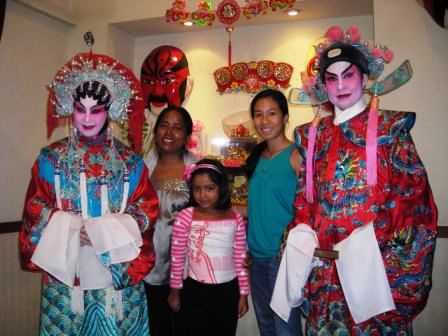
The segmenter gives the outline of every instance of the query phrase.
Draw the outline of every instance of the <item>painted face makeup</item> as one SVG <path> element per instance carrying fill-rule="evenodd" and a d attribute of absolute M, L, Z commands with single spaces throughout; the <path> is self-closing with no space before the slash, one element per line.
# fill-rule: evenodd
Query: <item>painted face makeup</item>
<path fill-rule="evenodd" d="M 367 76 L 362 74 L 358 67 L 346 61 L 342 61 L 331 64 L 327 69 L 324 76 L 325 87 L 330 101 L 334 105 L 341 110 L 345 110 L 355 105 L 363 96 L 363 87 L 367 80 Z"/>
<path fill-rule="evenodd" d="M 90 97 L 81 98 L 79 102 L 75 101 L 74 105 L 73 118 L 73 123 L 78 132 L 87 137 L 92 137 L 98 135 L 105 123 L 107 119 L 107 111 L 104 105 L 97 105 L 97 100 Z"/>
<path fill-rule="evenodd" d="M 141 73 L 141 77 L 142 87 L 147 107 L 152 111 L 160 111 L 167 106 L 181 106 L 185 99 L 187 87 L 187 79 L 189 75 L 188 63 L 185 54 L 178 48 L 170 46 L 162 46 L 155 49 L 150 53 L 142 64 Z"/>

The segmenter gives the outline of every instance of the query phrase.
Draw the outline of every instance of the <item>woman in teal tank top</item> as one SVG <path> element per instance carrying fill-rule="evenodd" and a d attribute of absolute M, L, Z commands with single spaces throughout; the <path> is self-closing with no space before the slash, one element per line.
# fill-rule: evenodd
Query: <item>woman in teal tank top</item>
<path fill-rule="evenodd" d="M 255 147 L 246 163 L 249 180 L 248 213 L 248 244 L 251 257 L 250 279 L 252 299 L 261 336 L 277 336 L 302 335 L 300 315 L 299 308 L 294 308 L 287 323 L 275 314 L 269 306 L 280 262 L 279 257 L 280 242 L 283 232 L 293 217 L 293 205 L 297 183 L 296 181 L 301 159 L 293 143 L 285 136 L 285 130 L 289 115 L 286 97 L 279 91 L 268 89 L 257 94 L 252 101 L 250 108 L 252 119 L 257 132 L 263 141 Z"/>

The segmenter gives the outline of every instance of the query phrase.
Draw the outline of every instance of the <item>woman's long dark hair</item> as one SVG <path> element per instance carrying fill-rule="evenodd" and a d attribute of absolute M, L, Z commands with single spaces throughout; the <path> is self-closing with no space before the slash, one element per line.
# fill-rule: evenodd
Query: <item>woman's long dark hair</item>
<path fill-rule="evenodd" d="M 219 190 L 219 198 L 216 207 L 217 210 L 226 210 L 230 209 L 231 205 L 230 192 L 226 168 L 217 160 L 208 158 L 204 158 L 197 162 L 196 166 L 203 164 L 207 164 L 215 166 L 219 171 L 209 168 L 199 168 L 194 170 L 188 182 L 190 192 L 189 206 L 198 206 L 198 205 L 193 196 L 193 192 L 192 183 L 194 176 L 200 174 L 207 174 L 212 181 L 218 186 Z"/>
<path fill-rule="evenodd" d="M 252 119 L 254 118 L 255 108 L 256 103 L 261 99 L 266 98 L 270 98 L 276 102 L 280 110 L 284 116 L 289 114 L 288 103 L 286 98 L 284 94 L 280 91 L 271 89 L 267 89 L 258 93 L 253 99 L 250 105 L 250 111 Z M 263 151 L 267 148 L 267 141 L 263 141 L 256 145 L 249 156 L 246 160 L 246 164 L 245 166 L 246 170 L 246 174 L 249 179 L 251 178 L 261 155 Z"/>

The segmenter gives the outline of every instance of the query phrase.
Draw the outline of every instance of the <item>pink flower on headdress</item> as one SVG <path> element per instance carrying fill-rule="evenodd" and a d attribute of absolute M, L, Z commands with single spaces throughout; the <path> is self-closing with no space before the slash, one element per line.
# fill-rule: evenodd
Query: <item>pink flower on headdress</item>
<path fill-rule="evenodd" d="M 361 41 L 361 37 L 358 26 L 354 25 L 352 25 L 347 29 L 347 33 L 350 35 L 351 41 L 356 43 Z"/>
<path fill-rule="evenodd" d="M 382 52 L 381 48 L 377 47 L 375 47 L 372 51 L 372 53 L 373 57 L 378 58 L 382 56 Z"/>
<path fill-rule="evenodd" d="M 385 51 L 383 57 L 386 62 L 388 62 L 392 61 L 394 57 L 394 53 L 390 50 L 389 49 Z"/>
<path fill-rule="evenodd" d="M 352 42 L 359 43 L 361 40 L 361 35 L 358 33 L 353 33 L 352 32 L 351 37 Z"/>
<path fill-rule="evenodd" d="M 312 76 L 311 76 L 307 78 L 303 84 L 303 90 L 307 92 L 310 92 L 312 88 L 316 85 L 316 77 Z"/>
<path fill-rule="evenodd" d="M 193 164 L 189 166 L 185 166 L 182 179 L 186 181 L 189 181 L 191 178 L 192 173 L 196 164 Z"/>
<path fill-rule="evenodd" d="M 341 41 L 343 38 L 343 30 L 338 26 L 333 26 L 329 28 L 325 34 L 325 37 L 332 43 L 339 41 Z"/>
<path fill-rule="evenodd" d="M 347 34 L 348 33 L 351 35 L 356 34 L 360 34 L 359 29 L 359 27 L 355 25 L 350 26 L 347 30 Z"/>

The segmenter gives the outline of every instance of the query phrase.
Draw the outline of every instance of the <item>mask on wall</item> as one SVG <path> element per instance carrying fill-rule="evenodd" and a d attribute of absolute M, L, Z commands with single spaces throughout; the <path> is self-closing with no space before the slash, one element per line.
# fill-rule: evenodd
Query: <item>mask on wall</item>
<path fill-rule="evenodd" d="M 146 106 L 152 113 L 158 115 L 162 109 L 168 106 L 173 106 L 180 107 L 189 95 L 193 85 L 193 81 L 189 74 L 189 70 L 187 58 L 183 51 L 173 46 L 164 45 L 158 47 L 151 51 L 142 64 L 141 73 L 141 80 Z"/>

